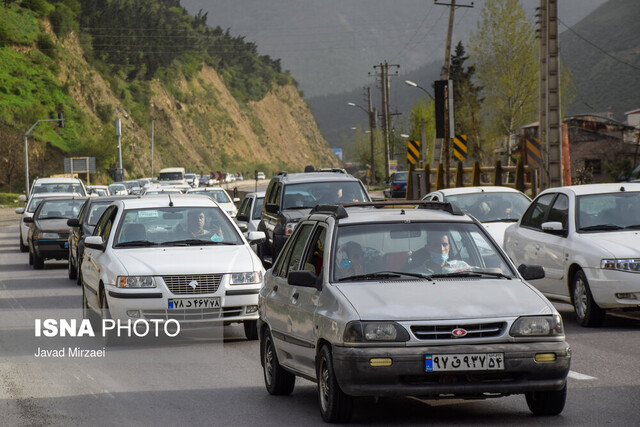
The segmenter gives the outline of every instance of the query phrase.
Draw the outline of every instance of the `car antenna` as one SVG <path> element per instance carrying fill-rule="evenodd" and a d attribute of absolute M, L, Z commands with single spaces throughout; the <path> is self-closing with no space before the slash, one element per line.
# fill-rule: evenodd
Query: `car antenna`
<path fill-rule="evenodd" d="M 170 204 L 169 202 L 169 207 L 173 207 L 174 205 L 171 198 L 170 193 L 170 192 L 167 193 L 169 198 Z"/>

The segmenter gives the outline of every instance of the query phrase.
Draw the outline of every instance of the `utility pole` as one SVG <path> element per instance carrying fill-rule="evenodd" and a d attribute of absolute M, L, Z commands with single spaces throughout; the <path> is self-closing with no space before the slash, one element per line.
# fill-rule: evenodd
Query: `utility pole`
<path fill-rule="evenodd" d="M 115 120 L 115 128 L 117 140 L 118 158 L 118 168 L 116 172 L 116 181 L 124 181 L 124 175 L 122 162 L 121 141 L 121 122 L 119 116 Z"/>
<path fill-rule="evenodd" d="M 543 150 L 542 188 L 563 186 L 562 171 L 562 164 L 560 126 L 561 128 L 558 45 L 557 0 L 540 0 L 540 6 L 538 10 L 540 43 L 539 54 L 539 131 L 540 144 Z"/>
<path fill-rule="evenodd" d="M 450 141 L 451 137 L 449 129 L 454 127 L 453 123 L 449 123 L 451 119 L 451 113 L 449 108 L 449 104 L 453 105 L 452 99 L 449 103 L 447 91 L 445 93 L 445 102 L 444 109 L 445 129 L 444 136 L 440 143 L 440 162 L 445 162 L 445 187 L 449 186 L 450 152 Z M 451 3 L 438 3 L 436 0 L 435 4 L 449 6 L 449 17 L 444 59 L 443 66 L 441 70 L 440 80 L 449 80 L 450 61 L 451 51 L 451 42 L 453 30 L 454 19 L 454 15 L 456 7 L 462 7 L 473 8 L 473 3 L 470 5 L 456 5 L 456 0 L 451 0 Z M 450 93 L 453 91 L 448 91 Z"/>
<path fill-rule="evenodd" d="M 155 120 L 156 119 L 152 118 L 151 138 L 151 177 L 154 177 L 154 128 Z"/>
<path fill-rule="evenodd" d="M 375 181 L 375 124 L 375 113 L 372 107 L 371 92 L 371 88 L 367 87 L 368 112 L 369 116 L 370 143 L 371 154 L 370 155 L 371 159 L 370 178 L 370 182 L 373 184 Z"/>
<path fill-rule="evenodd" d="M 390 118 L 391 114 L 390 112 L 389 91 L 390 87 L 389 76 L 389 67 L 399 68 L 400 64 L 389 64 L 386 61 L 373 67 L 375 69 L 380 68 L 382 99 L 381 109 L 382 113 L 382 127 L 385 146 L 385 179 L 389 177 L 390 151 Z M 397 69 L 393 75 L 394 76 L 398 76 Z"/>

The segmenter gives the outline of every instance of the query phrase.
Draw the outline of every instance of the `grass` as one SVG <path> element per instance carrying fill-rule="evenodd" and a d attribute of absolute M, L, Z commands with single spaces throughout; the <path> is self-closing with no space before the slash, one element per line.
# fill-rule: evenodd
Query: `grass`
<path fill-rule="evenodd" d="M 24 203 L 17 200 L 21 193 L 0 193 L 0 207 L 7 208 L 12 208 L 23 207 Z"/>

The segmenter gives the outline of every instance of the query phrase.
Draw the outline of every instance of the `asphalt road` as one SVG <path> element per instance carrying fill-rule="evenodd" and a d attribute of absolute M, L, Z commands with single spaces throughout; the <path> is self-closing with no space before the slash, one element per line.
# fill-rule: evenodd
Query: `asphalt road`
<path fill-rule="evenodd" d="M 34 271 L 27 263 L 27 254 L 19 253 L 17 219 L 0 222 L 0 424 L 10 426 L 67 425 L 185 425 L 244 426 L 323 425 L 317 405 L 315 384 L 298 379 L 294 393 L 288 397 L 269 397 L 264 387 L 258 353 L 258 343 L 246 341 L 240 325 L 183 331 L 175 338 L 146 336 L 127 339 L 118 346 L 104 348 L 104 357 L 70 357 L 69 352 L 74 349 L 101 351 L 104 345 L 99 337 L 35 337 L 35 319 L 81 319 L 81 290 L 67 278 L 66 262 L 46 261 L 44 270 Z M 523 395 L 483 401 L 422 401 L 411 398 L 357 400 L 353 423 L 371 425 L 422 425 L 426 424 L 487 425 L 638 425 L 640 394 L 640 314 L 608 316 L 604 328 L 583 329 L 575 323 L 570 306 L 559 304 L 573 353 L 567 405 L 561 416 L 550 418 L 537 418 L 530 415 Z M 35 357 L 38 351 L 65 349 L 65 357 Z"/>

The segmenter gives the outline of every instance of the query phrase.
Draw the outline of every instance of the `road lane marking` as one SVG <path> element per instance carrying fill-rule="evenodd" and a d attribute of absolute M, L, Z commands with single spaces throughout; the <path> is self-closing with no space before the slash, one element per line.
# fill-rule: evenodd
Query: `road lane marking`
<path fill-rule="evenodd" d="M 597 380 L 597 378 L 584 374 L 579 373 L 572 371 L 570 371 L 568 375 L 568 377 L 573 379 L 580 380 Z"/>

